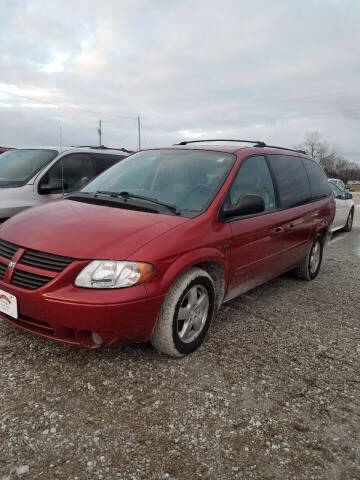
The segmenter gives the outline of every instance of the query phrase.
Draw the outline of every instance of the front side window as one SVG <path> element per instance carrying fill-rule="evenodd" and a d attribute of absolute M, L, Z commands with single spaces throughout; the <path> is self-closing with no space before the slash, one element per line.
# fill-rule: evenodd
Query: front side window
<path fill-rule="evenodd" d="M 334 183 L 330 182 L 330 186 L 334 195 L 335 199 L 343 199 L 343 193 L 341 191 Z"/>
<path fill-rule="evenodd" d="M 20 149 L 4 152 L 0 158 L 0 187 L 4 188 L 9 187 L 17 187 L 25 184 L 38 172 L 46 165 L 52 161 L 58 154 L 58 152 L 54 150 L 36 149 Z"/>
<path fill-rule="evenodd" d="M 309 182 L 307 174 L 302 162 L 299 157 L 284 155 L 269 155 L 269 160 L 277 181 L 280 198 L 281 207 L 286 209 L 304 204 L 311 201 L 311 196 Z"/>
<path fill-rule="evenodd" d="M 95 179 L 81 191 L 93 193 L 100 191 L 120 193 L 127 192 L 134 195 L 138 195 L 176 206 L 182 213 L 188 212 L 191 217 L 202 211 L 207 206 L 223 183 L 235 161 L 236 157 L 231 154 L 219 152 L 184 149 L 164 150 L 143 151 L 126 158 L 112 167 Z"/>
<path fill-rule="evenodd" d="M 270 172 L 264 156 L 254 156 L 245 160 L 245 162 L 241 165 L 236 177 L 229 191 L 228 200 L 231 205 L 236 205 L 242 197 L 249 195 L 255 195 L 259 196 L 264 200 L 265 206 L 265 211 L 273 210 L 276 206 L 276 202 L 274 188 Z"/>
<path fill-rule="evenodd" d="M 345 190 L 346 187 L 343 181 L 339 179 L 329 179 L 329 182 L 336 184 L 341 190 Z"/>
<path fill-rule="evenodd" d="M 313 200 L 319 199 L 323 197 L 329 196 L 331 193 L 331 188 L 328 180 L 323 170 L 316 162 L 309 159 L 304 158 L 302 159 L 309 178 L 311 191 Z"/>
<path fill-rule="evenodd" d="M 40 186 L 46 186 L 48 190 L 54 187 L 54 190 L 58 189 L 59 184 L 63 184 L 63 192 L 69 192 L 77 190 L 81 188 L 95 176 L 92 158 L 89 154 L 83 153 L 74 153 L 63 156 L 44 176 L 41 181 Z"/>

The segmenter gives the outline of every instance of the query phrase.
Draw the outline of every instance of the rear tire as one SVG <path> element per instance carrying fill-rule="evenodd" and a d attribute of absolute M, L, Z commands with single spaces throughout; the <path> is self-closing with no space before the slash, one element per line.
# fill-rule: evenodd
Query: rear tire
<path fill-rule="evenodd" d="M 295 268 L 293 272 L 296 277 L 306 281 L 310 281 L 316 278 L 319 272 L 321 266 L 323 255 L 323 245 L 322 241 L 321 236 L 317 236 L 314 240 L 305 259 Z"/>
<path fill-rule="evenodd" d="M 194 351 L 202 345 L 214 315 L 215 305 L 215 290 L 214 283 L 210 275 L 205 271 L 199 268 L 194 267 L 187 271 L 177 279 L 170 289 L 165 299 L 151 337 L 151 342 L 154 347 L 161 352 L 173 357 L 181 357 Z"/>
<path fill-rule="evenodd" d="M 347 221 L 343 229 L 341 229 L 345 232 L 350 232 L 352 228 L 353 222 L 354 211 L 355 210 L 351 209 L 348 216 Z"/>

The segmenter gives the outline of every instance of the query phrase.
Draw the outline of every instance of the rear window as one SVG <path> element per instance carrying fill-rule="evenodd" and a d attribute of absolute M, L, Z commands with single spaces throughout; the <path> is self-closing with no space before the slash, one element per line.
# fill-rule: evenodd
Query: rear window
<path fill-rule="evenodd" d="M 269 160 L 277 182 L 281 206 L 283 208 L 291 208 L 311 201 L 311 195 L 309 181 L 303 163 L 299 157 L 284 155 L 269 155 Z"/>
<path fill-rule="evenodd" d="M 312 197 L 313 201 L 314 200 L 327 196 L 331 195 L 331 187 L 325 174 L 322 168 L 314 161 L 304 158 L 302 160 L 309 178 Z"/>

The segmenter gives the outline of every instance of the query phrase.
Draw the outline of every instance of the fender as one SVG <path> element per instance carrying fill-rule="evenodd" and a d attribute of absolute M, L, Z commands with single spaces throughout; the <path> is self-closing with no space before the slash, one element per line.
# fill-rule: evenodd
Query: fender
<path fill-rule="evenodd" d="M 182 254 L 175 259 L 163 274 L 159 275 L 156 280 L 145 284 L 149 296 L 156 295 L 162 295 L 166 294 L 173 283 L 181 274 L 198 264 L 204 262 L 213 262 L 218 264 L 222 270 L 224 275 L 225 283 L 227 286 L 229 263 L 228 250 L 222 251 L 214 247 L 206 247 L 204 248 L 200 248 L 193 251 Z"/>
<path fill-rule="evenodd" d="M 311 242 L 313 241 L 318 234 L 322 234 L 325 230 L 326 233 L 324 234 L 323 241 L 323 247 L 325 247 L 326 246 L 331 235 L 331 233 L 329 225 L 327 221 L 323 220 L 322 222 L 315 226 L 312 232 L 311 238 Z"/>
<path fill-rule="evenodd" d="M 316 235 L 320 233 L 324 230 L 328 231 L 329 230 L 329 226 L 327 221 L 326 220 L 322 220 L 320 223 L 315 226 L 314 227 L 311 236 L 311 240 L 313 240 L 316 236 Z"/>
<path fill-rule="evenodd" d="M 324 245 L 325 246 L 328 240 L 330 231 L 330 227 L 333 221 L 335 213 L 335 202 L 333 198 L 330 204 L 321 205 L 316 213 L 320 213 L 322 218 L 320 222 L 315 225 L 314 226 L 311 232 L 310 241 L 312 242 L 317 235 L 325 230 L 326 232 L 325 240 Z"/>

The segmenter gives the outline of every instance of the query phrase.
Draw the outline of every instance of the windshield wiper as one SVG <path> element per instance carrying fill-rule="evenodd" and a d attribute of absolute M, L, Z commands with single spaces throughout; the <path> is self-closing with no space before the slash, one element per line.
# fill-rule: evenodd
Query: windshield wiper
<path fill-rule="evenodd" d="M 139 195 L 131 193 L 131 192 L 124 191 L 120 192 L 108 191 L 100 191 L 102 190 L 94 192 L 97 194 L 108 195 L 115 198 L 120 197 L 124 198 L 126 200 L 130 198 L 138 199 L 148 201 L 155 204 L 163 206 L 174 212 L 176 215 L 180 215 L 180 211 L 175 205 L 162 202 L 157 199 L 149 197 Z"/>

